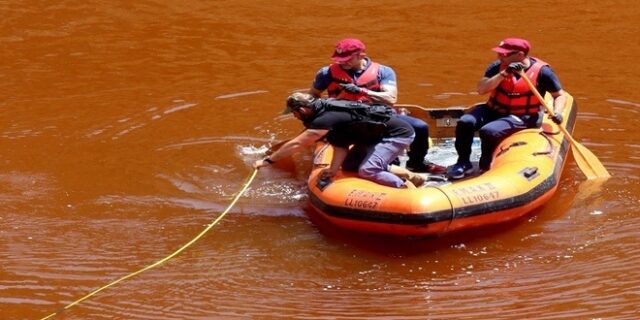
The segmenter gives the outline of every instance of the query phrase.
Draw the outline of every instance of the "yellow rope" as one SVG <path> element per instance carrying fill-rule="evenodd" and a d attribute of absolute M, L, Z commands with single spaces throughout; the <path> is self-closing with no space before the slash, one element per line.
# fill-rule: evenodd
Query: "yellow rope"
<path fill-rule="evenodd" d="M 153 268 L 171 259 L 193 244 L 203 236 L 227 214 L 251 184 L 257 174 L 258 170 L 256 169 L 248 179 L 241 190 L 236 195 L 232 201 L 226 209 L 202 231 L 190 241 L 166 257 L 154 263 L 120 278 L 95 290 L 81 298 L 69 304 L 55 312 L 41 319 L 42 320 L 49 319 L 89 298 L 90 297 L 116 284 Z"/>

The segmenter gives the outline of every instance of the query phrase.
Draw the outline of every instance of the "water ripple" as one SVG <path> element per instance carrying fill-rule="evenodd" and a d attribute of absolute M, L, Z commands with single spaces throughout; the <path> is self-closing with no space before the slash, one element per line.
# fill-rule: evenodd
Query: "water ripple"
<path fill-rule="evenodd" d="M 636 107 L 640 107 L 640 103 L 632 102 L 624 100 L 618 99 L 606 99 L 606 101 L 612 103 L 622 105 L 630 105 Z"/>
<path fill-rule="evenodd" d="M 264 93 L 265 93 L 269 92 L 265 90 L 258 90 L 254 91 L 244 92 L 234 93 L 222 95 L 215 97 L 216 100 L 221 99 L 226 99 L 238 97 L 242 96 L 253 95 Z"/>

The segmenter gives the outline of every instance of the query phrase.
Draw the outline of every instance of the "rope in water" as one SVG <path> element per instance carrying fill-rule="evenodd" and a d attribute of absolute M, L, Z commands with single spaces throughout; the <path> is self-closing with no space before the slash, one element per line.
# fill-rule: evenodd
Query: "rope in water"
<path fill-rule="evenodd" d="M 160 260 L 143 268 L 122 277 L 89 293 L 81 298 L 69 304 L 55 312 L 41 319 L 42 320 L 49 319 L 102 291 L 120 282 L 133 277 L 143 272 L 151 269 L 171 259 L 176 256 L 201 238 L 227 214 L 245 192 L 253 181 L 257 174 L 258 170 L 256 168 L 244 184 L 242 189 L 235 195 L 232 201 L 226 209 L 202 231 L 198 235 L 171 254 Z"/>

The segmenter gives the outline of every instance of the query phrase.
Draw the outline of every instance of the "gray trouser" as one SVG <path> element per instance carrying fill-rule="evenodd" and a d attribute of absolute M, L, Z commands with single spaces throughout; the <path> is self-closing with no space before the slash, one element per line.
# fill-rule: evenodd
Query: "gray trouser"
<path fill-rule="evenodd" d="M 414 138 L 414 134 L 410 137 L 406 138 L 383 138 L 380 143 L 369 145 L 357 145 L 352 147 L 343 165 L 343 169 L 347 171 L 357 171 L 361 178 L 370 180 L 383 185 L 399 188 L 403 185 L 403 181 L 397 176 L 389 172 L 389 164 L 395 159 L 410 145 Z"/>

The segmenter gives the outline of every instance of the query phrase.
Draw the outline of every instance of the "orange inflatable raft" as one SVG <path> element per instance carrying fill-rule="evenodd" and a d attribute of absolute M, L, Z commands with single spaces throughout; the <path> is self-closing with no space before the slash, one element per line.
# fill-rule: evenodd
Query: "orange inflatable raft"
<path fill-rule="evenodd" d="M 526 215 L 549 200 L 555 192 L 570 148 L 570 143 L 546 115 L 542 129 L 529 129 L 521 131 L 505 139 L 495 150 L 491 169 L 483 174 L 451 182 L 443 182 L 416 189 L 398 189 L 384 186 L 359 178 L 353 173 L 340 172 L 330 181 L 319 180 L 318 174 L 332 161 L 332 147 L 322 141 L 316 146 L 312 170 L 308 180 L 311 207 L 332 224 L 343 228 L 361 231 L 410 236 L 430 236 L 511 221 Z M 425 119 L 436 134 L 444 132 L 452 134 L 457 120 L 464 109 L 429 109 L 413 106 L 412 115 Z M 569 94 L 563 113 L 563 124 L 568 132 L 572 132 L 576 119 L 577 107 Z M 415 109 L 424 111 L 422 115 L 415 113 Z M 547 95 L 547 102 L 552 100 Z"/>

